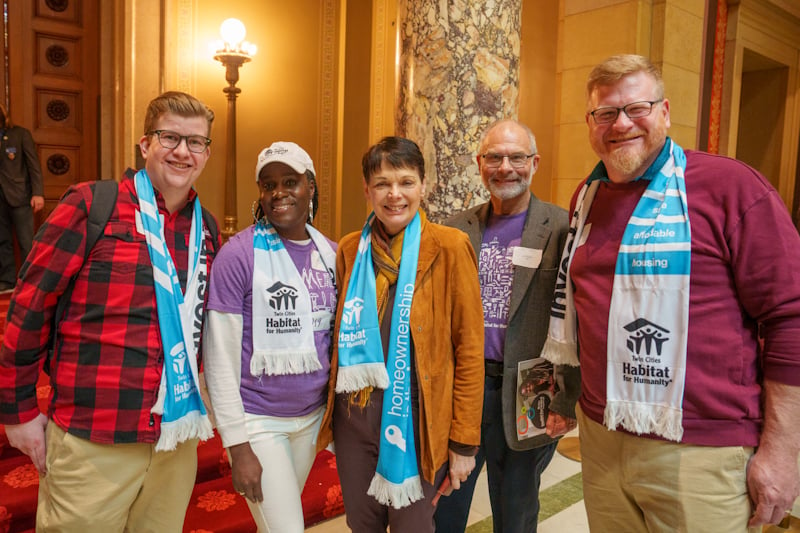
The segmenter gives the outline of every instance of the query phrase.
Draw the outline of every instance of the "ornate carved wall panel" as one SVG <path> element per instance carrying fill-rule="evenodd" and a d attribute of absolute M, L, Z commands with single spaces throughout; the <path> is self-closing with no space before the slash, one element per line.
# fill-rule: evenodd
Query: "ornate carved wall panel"
<path fill-rule="evenodd" d="M 45 198 L 58 198 L 71 185 L 80 181 L 79 148 L 69 148 L 62 146 L 38 145 L 43 174 L 48 177 L 45 180 Z"/>
<path fill-rule="evenodd" d="M 64 133 L 80 135 L 82 114 L 81 105 L 82 101 L 80 92 L 66 92 L 47 90 L 37 90 L 36 123 L 39 128 L 55 128 L 62 129 Z"/>
<path fill-rule="evenodd" d="M 37 17 L 46 17 L 68 22 L 76 23 L 80 23 L 80 1 L 70 0 L 37 0 L 35 13 Z"/>
<path fill-rule="evenodd" d="M 50 35 L 35 33 L 37 55 L 36 68 L 36 74 L 63 76 L 80 76 L 80 41 L 73 39 L 67 39 Z"/>
<path fill-rule="evenodd" d="M 26 2 L 5 1 L 8 13 L 7 25 L 8 100 L 14 121 L 31 130 L 38 149 L 45 183 L 46 210 L 37 218 L 37 224 L 43 220 L 69 185 L 80 181 L 98 178 L 99 159 L 97 131 L 98 127 L 99 61 L 98 38 L 99 0 L 37 0 Z"/>

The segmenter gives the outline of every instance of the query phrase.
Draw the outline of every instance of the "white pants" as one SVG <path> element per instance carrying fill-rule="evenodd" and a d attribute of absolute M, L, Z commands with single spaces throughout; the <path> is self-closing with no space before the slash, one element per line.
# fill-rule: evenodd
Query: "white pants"
<path fill-rule="evenodd" d="M 250 445 L 262 465 L 262 475 L 261 482 L 264 499 L 259 503 L 247 502 L 260 533 L 302 533 L 304 529 L 304 521 L 301 500 L 301 494 L 315 457 L 316 440 L 325 408 L 323 406 L 307 415 L 300 417 L 286 418 L 254 415 L 246 414 L 246 422 Z"/>

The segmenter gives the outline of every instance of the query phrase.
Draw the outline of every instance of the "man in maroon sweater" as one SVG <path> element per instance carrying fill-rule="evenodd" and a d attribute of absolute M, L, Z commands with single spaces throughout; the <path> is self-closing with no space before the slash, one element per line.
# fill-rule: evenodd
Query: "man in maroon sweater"
<path fill-rule="evenodd" d="M 759 524 L 779 522 L 800 492 L 798 469 L 800 402 L 800 238 L 778 193 L 761 174 L 737 160 L 682 149 L 668 137 L 670 107 L 659 71 L 642 56 L 613 56 L 592 70 L 587 86 L 587 121 L 591 145 L 601 160 L 573 197 L 571 232 L 560 270 L 545 356 L 552 361 L 580 364 L 582 389 L 578 408 L 585 502 L 592 531 L 760 531 Z"/>

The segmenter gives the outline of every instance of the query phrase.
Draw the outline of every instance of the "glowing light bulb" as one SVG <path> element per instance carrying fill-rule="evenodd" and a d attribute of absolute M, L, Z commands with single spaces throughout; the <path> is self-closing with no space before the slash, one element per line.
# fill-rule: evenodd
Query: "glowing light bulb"
<path fill-rule="evenodd" d="M 222 22 L 220 29 L 220 33 L 227 46 L 235 49 L 244 39 L 246 35 L 246 29 L 244 25 L 240 20 L 233 18 L 229 18 Z"/>

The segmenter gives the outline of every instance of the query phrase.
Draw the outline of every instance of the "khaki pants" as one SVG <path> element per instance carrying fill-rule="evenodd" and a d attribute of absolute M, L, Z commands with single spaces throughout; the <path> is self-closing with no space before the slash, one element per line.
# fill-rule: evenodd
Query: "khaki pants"
<path fill-rule="evenodd" d="M 155 444 L 98 444 L 66 433 L 50 420 L 46 430 L 46 459 L 47 475 L 40 478 L 36 524 L 36 532 L 72 532 L 79 533 L 127 531 L 131 533 L 148 532 L 159 533 L 180 532 L 194 485 L 197 465 L 197 440 L 184 442 L 171 452 L 154 452 Z"/>
<path fill-rule="evenodd" d="M 747 528 L 751 508 L 746 483 L 746 466 L 754 450 L 750 447 L 715 447 L 681 444 L 639 437 L 620 431 L 611 431 L 587 417 L 577 408 L 581 451 L 584 498 L 590 529 L 594 532 L 636 533 L 647 532 L 723 532 L 730 533 L 759 532 L 761 528 Z"/>

